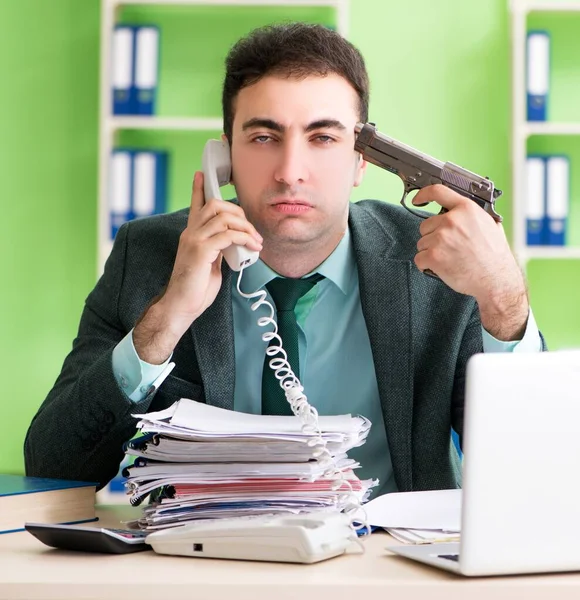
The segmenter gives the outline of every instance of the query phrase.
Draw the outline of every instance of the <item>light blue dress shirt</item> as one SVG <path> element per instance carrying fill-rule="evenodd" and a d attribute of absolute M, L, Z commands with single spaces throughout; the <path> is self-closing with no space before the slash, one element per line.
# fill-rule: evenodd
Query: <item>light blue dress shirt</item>
<path fill-rule="evenodd" d="M 396 490 L 369 339 L 361 307 L 357 266 L 348 229 L 337 248 L 315 271 L 326 277 L 299 300 L 295 310 L 299 327 L 299 349 L 300 377 L 309 401 L 321 415 L 360 414 L 368 418 L 372 425 L 367 441 L 362 447 L 351 450 L 348 455 L 362 464 L 356 474 L 362 479 L 380 479 L 372 496 Z M 266 330 L 256 325 L 257 318 L 267 315 L 263 306 L 254 313 L 250 307 L 253 301 L 241 297 L 236 290 L 237 277 L 232 277 L 232 291 L 236 373 L 234 396 L 234 410 L 257 414 L 261 413 L 261 386 L 266 344 L 260 337 Z M 149 387 L 169 362 L 159 365 L 151 365 L 140 360 L 134 348 L 131 331 L 113 351 L 113 368 L 116 379 L 131 400 L 138 401 L 144 398 Z M 484 352 L 536 352 L 541 350 L 541 340 L 531 309 L 523 340 L 512 342 L 499 342 L 482 328 Z M 278 275 L 263 262 L 259 260 L 244 272 L 241 287 L 247 293 L 260 289 Z"/>

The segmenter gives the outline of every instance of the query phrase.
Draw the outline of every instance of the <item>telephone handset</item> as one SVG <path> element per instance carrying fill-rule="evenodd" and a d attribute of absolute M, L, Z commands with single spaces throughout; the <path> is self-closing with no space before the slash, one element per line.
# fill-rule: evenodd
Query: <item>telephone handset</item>
<path fill-rule="evenodd" d="M 224 140 L 209 139 L 206 143 L 203 151 L 202 162 L 204 177 L 204 192 L 206 200 L 211 198 L 222 199 L 220 187 L 229 183 L 231 178 L 231 165 L 230 150 L 228 142 Z M 246 267 L 255 263 L 260 255 L 257 251 L 252 251 L 243 246 L 233 245 L 223 251 L 223 255 L 230 268 L 235 271 L 240 271 L 242 267 Z"/>

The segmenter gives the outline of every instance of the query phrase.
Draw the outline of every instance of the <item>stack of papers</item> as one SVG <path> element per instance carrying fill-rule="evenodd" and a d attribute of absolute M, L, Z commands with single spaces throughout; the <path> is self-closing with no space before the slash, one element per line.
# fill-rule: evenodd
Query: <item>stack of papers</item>
<path fill-rule="evenodd" d="M 347 456 L 349 450 L 364 443 L 370 428 L 370 422 L 366 418 L 346 415 L 319 418 L 321 436 L 332 456 L 332 460 L 322 460 L 320 446 L 312 445 L 313 434 L 304 432 L 302 422 L 296 416 L 265 416 L 234 412 L 186 399 L 182 399 L 164 411 L 133 416 L 141 418 L 137 426 L 143 435 L 127 443 L 125 453 L 136 457 L 133 466 L 126 468 L 127 486 L 133 504 L 138 504 L 150 494 L 150 504 L 144 507 L 138 526 L 150 530 L 172 527 L 199 519 L 246 517 L 268 514 L 295 513 L 340 509 L 348 494 L 354 493 L 360 502 L 365 501 L 376 481 L 361 481 L 352 471 L 361 465 Z M 349 484 L 344 483 L 336 490 L 338 476 L 329 472 L 335 463 Z"/>
<path fill-rule="evenodd" d="M 460 530 L 462 491 L 458 489 L 444 490 L 392 493 L 377 497 L 365 505 L 368 522 L 373 526 L 383 528 L 398 540 L 404 543 L 422 544 L 426 543 L 460 541 Z"/>

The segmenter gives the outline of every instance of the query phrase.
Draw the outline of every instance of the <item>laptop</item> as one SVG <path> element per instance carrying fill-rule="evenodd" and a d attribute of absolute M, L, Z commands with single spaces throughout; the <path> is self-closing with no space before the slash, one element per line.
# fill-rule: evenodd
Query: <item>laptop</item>
<path fill-rule="evenodd" d="M 466 576 L 478 576 L 573 571 L 580 571 L 580 350 L 542 353 L 476 354 L 468 361 L 466 376 L 466 396 L 463 447 L 464 452 L 461 527 L 461 541 L 456 543 L 396 546 L 387 549 L 404 557 Z"/>

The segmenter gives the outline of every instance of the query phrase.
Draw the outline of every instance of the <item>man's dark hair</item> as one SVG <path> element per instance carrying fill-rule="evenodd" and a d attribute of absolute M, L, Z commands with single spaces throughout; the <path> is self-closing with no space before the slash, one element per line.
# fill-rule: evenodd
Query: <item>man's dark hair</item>
<path fill-rule="evenodd" d="M 299 22 L 295 23 L 271 25 L 252 30 L 249 35 L 239 40 L 231 49 L 225 61 L 226 70 L 222 94 L 222 105 L 224 124 L 224 132 L 231 143 L 234 112 L 234 102 L 240 90 L 257 82 L 266 75 L 277 75 L 301 79 L 311 75 L 325 76 L 332 73 L 341 76 L 351 84 L 359 98 L 359 117 L 361 122 L 366 122 L 368 118 L 369 90 L 369 81 L 363 57 L 357 48 L 336 32 L 324 26 Z"/>

